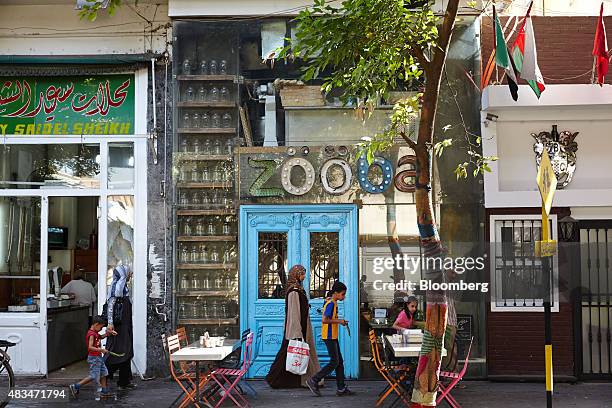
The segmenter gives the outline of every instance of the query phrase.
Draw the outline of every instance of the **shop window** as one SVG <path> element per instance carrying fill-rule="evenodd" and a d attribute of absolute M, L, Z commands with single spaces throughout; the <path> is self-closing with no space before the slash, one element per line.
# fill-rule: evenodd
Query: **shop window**
<path fill-rule="evenodd" d="M 41 199 L 37 197 L 0 197 L 0 311 L 11 311 L 34 312 L 38 310 L 34 302 L 34 296 L 38 296 L 40 289 L 40 263 Z"/>
<path fill-rule="evenodd" d="M 15 144 L 0 146 L 0 189 L 10 189 L 21 188 L 34 189 L 56 187 L 99 188 L 100 184 L 99 176 L 100 170 L 100 148 L 98 144 L 59 144 L 25 144 L 21 145 Z"/>
<path fill-rule="evenodd" d="M 258 265 L 258 291 L 260 299 L 280 299 L 284 298 L 283 288 L 286 283 L 287 259 L 287 232 L 259 232 Z"/>
<path fill-rule="evenodd" d="M 108 189 L 132 189 L 134 186 L 134 147 L 133 143 L 109 143 L 108 146 L 109 151 L 108 158 Z"/>
<path fill-rule="evenodd" d="M 112 278 L 113 270 L 118 264 L 128 265 L 132 269 L 134 258 L 134 196 L 108 196 L 107 240 L 108 255 L 107 256 L 107 288 L 112 284 Z M 132 279 L 130 280 L 129 287 L 131 292 Z"/>
<path fill-rule="evenodd" d="M 541 222 L 538 216 L 521 217 L 517 216 L 492 216 L 491 222 L 491 299 L 493 311 L 543 311 L 543 299 L 545 298 L 546 282 L 541 258 L 535 256 L 535 242 L 541 240 Z M 557 259 L 556 255 L 552 259 L 553 276 L 551 286 L 551 295 L 553 310 L 558 311 L 558 280 Z M 556 216 L 551 216 L 550 229 L 553 233 L 552 239 L 556 239 Z"/>
<path fill-rule="evenodd" d="M 330 290 L 334 282 L 339 276 L 339 236 L 337 232 L 312 232 L 310 235 L 310 298 L 312 299 L 325 297 L 328 290 Z"/>

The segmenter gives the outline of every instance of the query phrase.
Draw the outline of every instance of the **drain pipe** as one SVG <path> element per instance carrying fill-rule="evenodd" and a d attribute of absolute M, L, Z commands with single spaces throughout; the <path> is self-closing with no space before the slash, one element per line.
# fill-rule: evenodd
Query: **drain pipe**
<path fill-rule="evenodd" d="M 163 179 L 161 182 L 160 196 L 164 199 L 163 206 L 164 230 L 164 276 L 163 280 L 164 290 L 164 295 L 161 303 L 155 304 L 155 311 L 158 315 L 163 317 L 164 322 L 167 322 L 168 318 L 166 312 L 160 312 L 158 308 L 166 305 L 167 301 L 167 273 L 168 269 L 167 265 L 168 255 L 168 224 L 167 213 L 166 190 L 167 168 L 167 109 L 168 87 L 168 72 L 169 56 L 167 50 L 165 53 L 165 67 L 164 90 L 164 137 L 163 141 L 164 145 L 163 152 Z M 154 103 L 153 115 L 154 119 L 154 124 L 156 124 L 156 104 Z M 155 96 L 155 77 L 153 73 L 153 92 Z M 154 60 L 152 60 L 152 71 L 154 74 Z M 157 144 L 155 141 L 156 149 L 156 159 L 157 157 Z"/>

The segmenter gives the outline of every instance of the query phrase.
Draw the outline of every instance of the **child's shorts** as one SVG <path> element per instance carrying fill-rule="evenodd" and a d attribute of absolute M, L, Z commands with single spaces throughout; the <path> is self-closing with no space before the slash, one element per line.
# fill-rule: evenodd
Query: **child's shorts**
<path fill-rule="evenodd" d="M 89 367 L 89 377 L 96 380 L 99 384 L 101 377 L 105 377 L 108 376 L 108 371 L 106 366 L 104 360 L 103 356 L 87 356 L 87 360 Z"/>

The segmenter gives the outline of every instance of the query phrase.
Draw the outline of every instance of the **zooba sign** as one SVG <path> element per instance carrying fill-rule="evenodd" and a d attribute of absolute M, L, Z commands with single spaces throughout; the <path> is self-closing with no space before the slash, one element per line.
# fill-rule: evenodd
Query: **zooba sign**
<path fill-rule="evenodd" d="M 342 157 L 321 158 L 310 154 L 305 154 L 300 157 L 281 158 L 273 152 L 269 158 L 258 158 L 248 157 L 246 164 L 241 158 L 241 166 L 248 165 L 252 170 L 245 172 L 241 171 L 241 185 L 248 185 L 248 196 L 255 197 L 282 197 L 288 194 L 294 196 L 303 196 L 312 191 L 321 191 L 331 195 L 340 196 L 360 188 L 363 192 L 373 194 L 381 194 L 392 188 L 405 193 L 415 192 L 416 162 L 416 157 L 412 155 L 405 155 L 399 158 L 395 164 L 385 157 L 376 157 L 370 164 L 363 156 L 350 164 L 348 152 Z M 370 176 L 370 167 L 378 167 L 380 177 L 374 178 Z M 303 175 L 299 181 L 295 181 L 293 176 L 296 171 Z M 313 189 L 318 183 L 320 189 Z"/>
<path fill-rule="evenodd" d="M 135 90 L 134 75 L 122 74 L 120 75 L 94 76 L 17 77 L 2 77 L 0 84 L 0 134 L 5 135 L 101 135 L 134 134 Z"/>

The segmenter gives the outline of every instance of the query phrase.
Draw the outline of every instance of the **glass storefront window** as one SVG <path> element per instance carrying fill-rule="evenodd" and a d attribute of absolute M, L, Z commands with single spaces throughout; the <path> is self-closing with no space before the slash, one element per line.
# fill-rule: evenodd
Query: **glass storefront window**
<path fill-rule="evenodd" d="M 108 253 L 107 258 L 107 289 L 112 283 L 112 279 L 113 269 L 120 264 L 127 265 L 132 269 L 134 257 L 134 196 L 108 196 L 107 242 Z M 132 293 L 131 286 L 133 280 L 130 280 L 130 293 Z"/>
<path fill-rule="evenodd" d="M 0 197 L 0 311 L 14 311 L 33 312 L 37 311 L 34 298 L 40 292 L 40 246 L 41 214 L 41 199 L 37 197 Z"/>
<path fill-rule="evenodd" d="M 108 189 L 130 189 L 134 187 L 134 143 L 124 142 L 118 143 L 109 143 L 108 146 L 109 151 L 108 158 Z"/>
<path fill-rule="evenodd" d="M 286 283 L 287 261 L 287 241 L 288 237 L 286 232 L 259 232 L 258 269 L 258 291 L 260 299 L 283 299 L 283 287 Z"/>
<path fill-rule="evenodd" d="M 99 174 L 100 148 L 99 144 L 12 144 L 0 146 L 0 189 L 26 188 L 31 189 L 61 187 L 84 188 L 99 188 L 100 184 Z"/>

